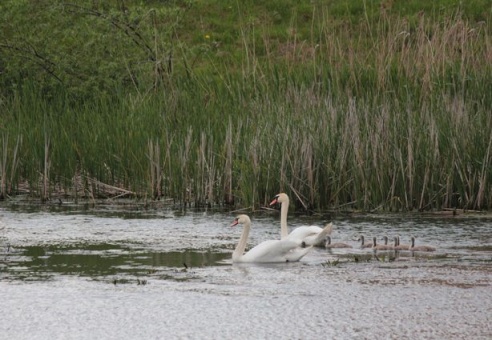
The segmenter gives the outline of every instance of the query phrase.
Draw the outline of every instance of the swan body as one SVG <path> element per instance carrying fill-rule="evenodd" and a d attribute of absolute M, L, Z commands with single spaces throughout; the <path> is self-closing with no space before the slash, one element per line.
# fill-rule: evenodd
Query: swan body
<path fill-rule="evenodd" d="M 377 244 L 377 240 L 376 237 L 373 237 L 373 244 L 372 249 L 375 250 L 393 250 L 394 248 L 393 246 L 387 245 L 382 244 L 380 245 Z"/>
<path fill-rule="evenodd" d="M 325 248 L 352 248 L 352 246 L 344 243 L 331 243 L 331 238 L 332 237 L 328 236 L 326 238 Z"/>
<path fill-rule="evenodd" d="M 270 206 L 279 203 L 281 204 L 281 240 L 291 240 L 295 242 L 303 242 L 304 245 L 311 246 L 324 247 L 325 245 L 327 235 L 331 234 L 332 228 L 332 223 L 327 223 L 323 229 L 317 226 L 304 226 L 295 228 L 289 235 L 287 224 L 287 219 L 289 204 L 290 203 L 288 195 L 281 193 L 276 195 L 270 204 Z"/>
<path fill-rule="evenodd" d="M 361 247 L 361 249 L 366 248 L 372 248 L 373 246 L 373 244 L 369 243 L 365 243 L 365 239 L 363 235 L 360 235 L 360 236 L 357 241 L 360 241 L 361 243 L 360 249 Z"/>
<path fill-rule="evenodd" d="M 310 251 L 311 247 L 307 247 L 303 248 L 301 242 L 296 242 L 292 240 L 270 240 L 262 242 L 244 254 L 249 235 L 251 224 L 250 218 L 246 215 L 238 215 L 231 225 L 232 226 L 243 224 L 243 230 L 239 241 L 232 255 L 232 261 L 235 263 L 267 263 L 290 262 L 294 262 L 298 261 Z"/>
<path fill-rule="evenodd" d="M 415 246 L 415 239 L 412 235 L 411 240 L 411 245 L 409 249 L 409 250 L 414 251 L 422 251 L 429 252 L 437 250 L 434 247 L 426 245 Z"/>

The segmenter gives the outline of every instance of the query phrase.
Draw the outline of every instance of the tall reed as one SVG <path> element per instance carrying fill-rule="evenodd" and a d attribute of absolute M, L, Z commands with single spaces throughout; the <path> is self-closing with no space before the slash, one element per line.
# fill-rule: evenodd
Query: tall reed
<path fill-rule="evenodd" d="M 74 177 L 84 178 L 82 196 L 114 197 L 125 191 L 140 196 L 171 197 L 186 206 L 222 203 L 245 207 L 264 206 L 277 191 L 287 191 L 300 209 L 420 210 L 449 208 L 492 209 L 492 115 L 492 44 L 490 23 L 470 24 L 458 15 L 434 23 L 423 16 L 416 22 L 382 15 L 372 29 L 370 39 L 361 39 L 359 23 L 329 24 L 329 14 L 323 13 L 313 21 L 311 37 L 298 37 L 295 32 L 287 42 L 277 44 L 265 38 L 259 40 L 252 30 L 243 29 L 244 60 L 231 72 L 231 59 L 215 65 L 213 73 L 189 70 L 181 75 L 178 70 L 162 89 L 147 95 L 118 88 L 114 97 L 101 96 L 97 101 L 71 106 L 63 93 L 48 102 L 34 86 L 26 86 L 4 104 L 10 123 L 2 127 L 3 136 L 10 136 L 19 141 L 14 145 L 4 137 L 1 170 L 3 195 L 12 193 L 6 188 L 7 168 L 14 189 L 26 180 L 32 194 L 49 195 L 48 189 L 69 195 Z"/>
<path fill-rule="evenodd" d="M 0 159 L 0 199 L 6 198 L 13 190 L 12 186 L 16 184 L 16 180 L 17 170 L 19 164 L 18 153 L 19 147 L 21 144 L 21 136 L 18 136 L 15 145 L 12 149 L 8 147 L 10 140 L 8 134 L 4 134 L 2 137 L 2 151 Z"/>

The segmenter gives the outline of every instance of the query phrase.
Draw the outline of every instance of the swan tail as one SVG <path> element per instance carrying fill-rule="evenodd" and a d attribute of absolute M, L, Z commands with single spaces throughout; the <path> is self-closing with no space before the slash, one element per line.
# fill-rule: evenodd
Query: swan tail
<path fill-rule="evenodd" d="M 318 247 L 324 247 L 326 243 L 326 237 L 329 235 L 331 235 L 333 227 L 333 226 L 331 222 L 327 224 L 326 224 L 322 231 L 317 235 L 313 243 L 313 245 L 314 245 Z"/>

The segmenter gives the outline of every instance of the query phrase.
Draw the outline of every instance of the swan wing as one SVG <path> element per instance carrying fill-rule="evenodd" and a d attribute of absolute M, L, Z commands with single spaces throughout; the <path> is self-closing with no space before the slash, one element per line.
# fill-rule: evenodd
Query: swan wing
<path fill-rule="evenodd" d="M 333 228 L 332 223 L 329 223 L 315 236 L 311 243 L 306 242 L 307 245 L 311 245 L 320 247 L 324 247 L 325 245 L 325 240 L 327 236 L 331 234 Z"/>
<path fill-rule="evenodd" d="M 268 240 L 270 241 L 265 241 L 259 244 L 250 250 L 240 258 L 238 262 L 261 262 L 265 263 L 286 262 L 292 262 L 299 261 L 309 250 L 309 248 L 300 248 L 297 242 L 289 240 Z"/>
<path fill-rule="evenodd" d="M 295 229 L 288 235 L 287 239 L 292 241 L 304 243 L 309 246 L 325 246 L 325 239 L 327 235 L 331 234 L 332 230 L 332 223 L 328 223 L 323 229 L 317 226 L 307 226 L 299 227 Z"/>
<path fill-rule="evenodd" d="M 286 240 L 288 240 L 301 243 L 302 242 L 307 238 L 312 238 L 317 236 L 322 230 L 320 227 L 314 226 L 301 226 L 303 227 L 298 227 L 293 230 L 287 237 Z"/>

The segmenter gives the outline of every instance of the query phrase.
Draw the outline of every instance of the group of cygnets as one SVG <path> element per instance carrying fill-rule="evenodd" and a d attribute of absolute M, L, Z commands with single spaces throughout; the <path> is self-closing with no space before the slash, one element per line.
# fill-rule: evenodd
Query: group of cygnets
<path fill-rule="evenodd" d="M 363 235 L 360 235 L 357 241 L 360 242 L 359 248 L 364 249 L 368 248 L 376 251 L 379 250 L 387 250 L 406 251 L 404 250 L 413 251 L 429 252 L 437 250 L 436 248 L 428 245 L 415 245 L 415 237 L 410 237 L 411 243 L 409 244 L 401 244 L 399 235 L 395 236 L 393 244 L 388 244 L 388 239 L 387 235 L 382 237 L 384 244 L 377 244 L 377 238 L 373 236 L 372 242 L 366 243 Z M 350 245 L 345 243 L 336 242 L 338 243 L 332 243 L 330 236 L 327 236 L 325 246 L 327 248 L 354 248 Z"/>
<path fill-rule="evenodd" d="M 298 227 L 289 233 L 287 225 L 287 219 L 289 204 L 289 197 L 284 193 L 280 193 L 274 197 L 270 205 L 281 204 L 281 215 L 280 222 L 281 228 L 280 239 L 263 241 L 245 253 L 251 225 L 251 221 L 248 216 L 243 214 L 236 217 L 230 226 L 235 226 L 239 224 L 243 224 L 243 230 L 239 241 L 232 255 L 232 261 L 237 262 L 262 263 L 268 262 L 272 263 L 277 262 L 293 262 L 298 261 L 307 254 L 313 246 L 331 248 L 352 248 L 352 246 L 342 243 L 332 243 L 330 235 L 332 230 L 332 224 L 330 223 L 323 228 L 315 226 L 308 226 Z M 376 251 L 381 250 L 433 251 L 435 248 L 428 246 L 415 246 L 415 240 L 412 236 L 410 245 L 404 245 L 399 243 L 399 238 L 397 235 L 394 240 L 394 245 L 388 245 L 388 238 L 383 236 L 384 244 L 377 244 L 376 237 L 373 237 L 373 242 L 368 244 L 364 242 L 364 237 L 360 235 L 361 248 L 371 248 Z"/>

